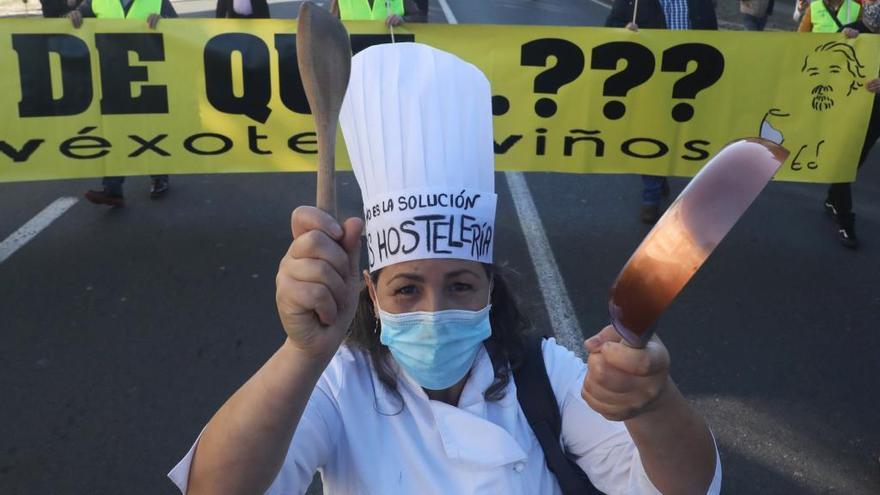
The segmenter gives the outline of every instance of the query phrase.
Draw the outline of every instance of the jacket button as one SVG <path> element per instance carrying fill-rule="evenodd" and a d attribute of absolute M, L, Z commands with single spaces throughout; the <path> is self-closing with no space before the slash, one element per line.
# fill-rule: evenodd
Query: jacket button
<path fill-rule="evenodd" d="M 524 468 L 524 464 L 522 462 L 518 462 L 514 464 L 513 468 L 515 472 L 520 473 L 522 472 Z"/>

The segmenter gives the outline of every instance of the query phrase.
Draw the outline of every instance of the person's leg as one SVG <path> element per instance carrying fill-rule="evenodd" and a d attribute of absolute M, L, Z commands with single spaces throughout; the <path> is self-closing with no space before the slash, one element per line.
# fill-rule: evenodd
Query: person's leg
<path fill-rule="evenodd" d="M 757 25 L 757 31 L 764 31 L 768 18 L 766 15 L 765 17 L 763 17 L 757 18 L 757 22 L 756 27 Z"/>
<path fill-rule="evenodd" d="M 103 188 L 105 192 L 111 195 L 122 196 L 123 194 L 123 184 L 125 180 L 125 177 L 119 176 L 112 177 L 104 177 L 102 181 Z"/>
<path fill-rule="evenodd" d="M 750 14 L 742 14 L 742 22 L 745 30 L 750 31 L 760 31 L 758 24 L 758 18 Z"/>
<path fill-rule="evenodd" d="M 660 204 L 665 178 L 666 177 L 650 175 L 642 175 L 643 191 L 642 196 L 643 204 Z"/>
<path fill-rule="evenodd" d="M 122 206 L 124 201 L 123 198 L 123 184 L 126 177 L 104 177 L 102 181 L 102 190 L 88 190 L 85 194 L 86 199 L 95 204 L 103 204 L 113 206 Z"/>
<path fill-rule="evenodd" d="M 655 223 L 659 218 L 659 205 L 664 190 L 665 177 L 649 175 L 641 175 L 643 186 L 642 197 L 641 220 L 645 223 Z"/>
<path fill-rule="evenodd" d="M 150 197 L 154 199 L 164 196 L 168 192 L 169 186 L 169 175 L 152 175 L 151 187 L 150 192 Z"/>

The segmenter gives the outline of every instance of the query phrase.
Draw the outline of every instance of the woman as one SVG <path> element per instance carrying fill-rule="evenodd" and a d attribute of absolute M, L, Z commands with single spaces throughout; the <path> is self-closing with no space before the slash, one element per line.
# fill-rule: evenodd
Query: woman
<path fill-rule="evenodd" d="M 321 471 L 325 493 L 483 493 L 562 494 L 518 401 L 512 372 L 522 364 L 524 322 L 492 255 L 495 207 L 491 96 L 488 80 L 477 68 L 445 52 L 412 42 L 372 46 L 353 57 L 350 83 L 339 119 L 363 199 L 366 222 L 352 217 L 341 224 L 313 207 L 298 207 L 292 215 L 293 242 L 278 267 L 276 301 L 286 338 L 274 355 L 210 420 L 197 443 L 169 475 L 185 493 L 304 493 L 316 470 Z M 644 350 L 625 347 L 610 326 L 588 340 L 589 366 L 550 339 L 542 344 L 544 363 L 562 419 L 561 440 L 568 454 L 598 489 L 606 493 L 720 493 L 720 467 L 711 434 L 702 418 L 690 408 L 669 377 L 669 355 L 656 337 Z M 364 229 L 369 272 L 357 273 L 361 238 Z"/>

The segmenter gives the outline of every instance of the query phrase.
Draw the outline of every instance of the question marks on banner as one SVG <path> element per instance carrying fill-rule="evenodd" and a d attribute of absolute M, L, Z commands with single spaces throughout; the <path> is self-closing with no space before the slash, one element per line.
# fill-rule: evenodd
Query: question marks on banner
<path fill-rule="evenodd" d="M 696 70 L 678 80 L 673 87 L 672 98 L 677 99 L 695 99 L 698 93 L 711 86 L 720 79 L 724 70 L 724 57 L 720 51 L 709 45 L 697 43 L 689 43 L 671 47 L 663 52 L 661 71 L 666 72 L 687 72 L 688 64 L 692 61 L 697 63 Z M 690 103 L 681 102 L 672 107 L 672 118 L 677 122 L 687 122 L 694 116 L 694 108 Z"/>
<path fill-rule="evenodd" d="M 643 45 L 631 42 L 611 42 L 595 47 L 592 52 L 591 68 L 602 70 L 617 70 L 618 64 L 621 60 L 626 60 L 625 68 L 608 78 L 605 82 L 603 88 L 603 96 L 625 97 L 630 90 L 646 82 L 654 74 L 655 60 L 651 51 Z M 616 120 L 621 118 L 625 115 L 626 107 L 622 101 L 613 100 L 606 103 L 603 109 L 604 116 L 610 120 Z"/>
<path fill-rule="evenodd" d="M 534 79 L 534 93 L 539 94 L 545 94 L 556 95 L 562 87 L 578 78 L 583 71 L 585 64 L 583 51 L 576 45 L 568 40 L 552 38 L 545 38 L 528 42 L 522 46 L 521 55 L 521 66 L 546 67 L 549 57 L 554 57 L 556 61 L 554 66 L 543 71 Z M 548 118 L 556 114 L 558 105 L 552 98 L 539 98 L 535 104 L 535 112 L 539 117 Z M 496 106 L 496 98 L 493 96 L 493 111 Z"/>

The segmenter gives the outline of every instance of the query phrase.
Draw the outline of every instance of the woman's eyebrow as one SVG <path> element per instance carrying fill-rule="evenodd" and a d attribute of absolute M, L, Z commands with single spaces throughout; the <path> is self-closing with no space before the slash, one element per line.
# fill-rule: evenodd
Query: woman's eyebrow
<path fill-rule="evenodd" d="M 407 273 L 399 273 L 395 275 L 390 279 L 388 281 L 385 285 L 389 284 L 398 278 L 404 278 L 413 281 L 420 282 L 424 282 L 424 277 L 417 274 L 411 273 Z"/>
<path fill-rule="evenodd" d="M 479 277 L 476 273 L 469 269 L 462 269 L 447 273 L 445 276 L 446 279 L 449 279 L 454 278 L 460 275 L 467 274 L 469 274 L 475 277 L 479 278 Z"/>

